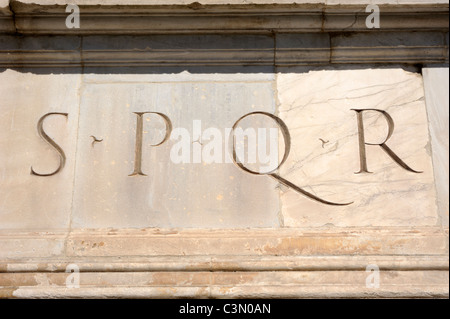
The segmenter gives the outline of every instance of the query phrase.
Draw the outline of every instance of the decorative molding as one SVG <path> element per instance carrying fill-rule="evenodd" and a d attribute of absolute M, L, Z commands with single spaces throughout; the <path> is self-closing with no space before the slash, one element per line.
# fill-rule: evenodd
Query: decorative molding
<path fill-rule="evenodd" d="M 51 297 L 81 297 L 85 298 L 118 297 L 174 298 L 179 297 L 209 298 L 244 297 L 259 298 L 276 297 L 280 298 L 341 297 L 385 297 L 389 298 L 418 297 L 448 298 L 448 229 L 433 227 L 410 228 L 402 227 L 383 228 L 309 229 L 181 230 L 173 229 L 75 230 L 69 233 L 63 231 L 55 232 L 0 231 L 0 244 L 2 251 L 16 251 L 15 255 L 0 256 L 0 297 L 46 298 Z M 365 287 L 366 267 L 372 263 L 380 268 L 380 288 L 373 289 Z M 66 289 L 65 282 L 68 275 L 65 271 L 68 264 L 76 264 L 80 271 L 80 288 Z"/>
<path fill-rule="evenodd" d="M 358 271 L 365 270 L 368 264 L 376 264 L 383 270 L 408 271 L 444 271 L 449 269 L 449 255 L 419 255 L 415 256 L 387 255 L 380 256 L 376 255 L 365 256 L 355 255 L 329 256 L 247 256 L 225 256 L 221 255 L 201 256 L 131 256 L 124 259 L 117 256 L 108 257 L 98 256 L 89 258 L 83 257 L 50 257 L 28 258 L 0 261 L 0 273 L 12 273 L 37 272 L 41 273 L 56 272 L 64 272 L 69 264 L 76 263 L 82 272 L 135 272 L 154 271 L 158 272 L 167 271 L 320 271 L 335 270 Z"/>
<path fill-rule="evenodd" d="M 0 274 L 0 298 L 149 298 L 289 298 L 448 298 L 448 271 L 380 271 L 380 288 L 366 288 L 366 279 L 369 274 L 365 271 L 284 271 L 242 272 L 238 271 L 228 272 L 198 272 L 186 271 L 164 272 L 80 272 L 80 288 L 68 288 L 64 285 L 69 274 L 65 273 L 14 273 Z"/>
<path fill-rule="evenodd" d="M 219 66 L 273 66 L 347 64 L 396 63 L 414 64 L 421 63 L 448 63 L 448 37 L 443 32 L 378 32 L 376 36 L 368 33 L 335 34 L 317 33 L 261 35 L 240 34 L 232 35 L 162 35 L 140 36 L 20 36 L 6 35 L 0 36 L 0 67 L 8 68 L 23 67 L 110 67 Z"/>
<path fill-rule="evenodd" d="M 312 1 L 304 3 L 287 3 L 265 4 L 251 3 L 247 4 L 224 1 L 214 4 L 184 3 L 168 5 L 154 4 L 150 1 L 141 5 L 122 3 L 118 2 L 110 5 L 104 3 L 88 5 L 89 1 L 79 3 L 81 16 L 79 29 L 66 29 L 65 22 L 67 15 L 64 4 L 57 5 L 44 1 L 11 1 L 9 5 L 10 11 L 3 14 L 13 22 L 0 29 L 4 32 L 16 32 L 20 34 L 140 34 L 195 33 L 245 33 L 302 32 L 374 32 L 366 28 L 365 21 L 368 14 L 364 11 L 368 3 L 341 4 Z M 383 16 L 381 26 L 384 31 L 441 31 L 448 28 L 448 3 L 425 2 L 413 5 L 394 2 L 379 6 Z"/>
<path fill-rule="evenodd" d="M 433 64 L 448 63 L 448 24 L 449 18 L 448 3 L 437 3 L 426 1 L 413 5 L 407 3 L 393 2 L 381 6 L 381 29 L 368 29 L 365 24 L 367 16 L 365 9 L 366 3 L 338 5 L 332 1 L 310 1 L 298 4 L 279 3 L 275 4 L 257 3 L 241 4 L 237 2 L 216 1 L 211 5 L 173 1 L 171 5 L 162 5 L 154 1 L 146 1 L 143 5 L 125 4 L 120 5 L 112 0 L 95 5 L 88 1 L 80 2 L 80 29 L 68 29 L 65 24 L 66 16 L 64 1 L 59 6 L 50 1 L 23 1 L 4 3 L 0 12 L 0 67 L 78 67 L 82 66 L 103 67 L 181 66 L 204 65 L 270 65 L 274 66 L 377 63 Z"/>

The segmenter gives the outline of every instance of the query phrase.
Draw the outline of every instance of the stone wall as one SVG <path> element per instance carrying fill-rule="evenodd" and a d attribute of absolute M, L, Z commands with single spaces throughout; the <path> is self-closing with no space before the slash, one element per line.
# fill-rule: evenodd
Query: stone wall
<path fill-rule="evenodd" d="M 65 23 L 67 1 L 0 1 L 0 296 L 29 298 L 44 297 L 283 297 L 448 297 L 448 1 L 379 1 L 381 29 L 367 29 L 366 1 L 249 1 L 76 1 L 80 8 L 80 28 L 68 29 Z M 282 166 L 273 173 L 254 175 L 240 168 L 229 156 L 228 135 L 235 122 L 253 112 L 261 112 L 245 125 L 279 128 L 275 141 L 280 160 L 289 148 Z M 169 129 L 183 128 L 189 131 L 192 163 L 175 163 L 171 155 L 177 141 L 164 135 Z M 195 161 L 195 150 L 204 150 L 211 141 L 200 133 L 209 128 L 217 129 L 222 139 L 218 162 Z M 374 268 L 379 269 L 379 287 L 366 283 Z M 79 285 L 72 287 L 67 281 L 74 269 L 79 272 Z"/>

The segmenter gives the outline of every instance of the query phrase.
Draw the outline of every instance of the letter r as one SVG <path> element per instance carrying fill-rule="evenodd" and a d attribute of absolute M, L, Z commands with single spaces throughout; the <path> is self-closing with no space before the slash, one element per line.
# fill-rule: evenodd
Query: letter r
<path fill-rule="evenodd" d="M 409 166 L 397 155 L 386 145 L 386 143 L 392 135 L 394 130 L 394 122 L 392 118 L 386 111 L 377 109 L 351 109 L 357 113 L 358 133 L 359 148 L 360 164 L 360 171 L 354 174 L 367 173 L 371 173 L 368 169 L 367 163 L 366 150 L 366 145 L 377 145 L 381 147 L 397 164 L 406 170 L 415 173 L 422 173 L 422 172 L 414 170 Z M 388 133 L 386 138 L 382 143 L 378 144 L 367 143 L 365 140 L 365 136 L 363 114 L 364 111 L 373 111 L 381 113 L 387 121 L 388 125 Z"/>

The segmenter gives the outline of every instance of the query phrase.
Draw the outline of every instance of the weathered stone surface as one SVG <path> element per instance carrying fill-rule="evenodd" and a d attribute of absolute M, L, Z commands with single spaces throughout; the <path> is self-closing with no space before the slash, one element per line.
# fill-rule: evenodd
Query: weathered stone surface
<path fill-rule="evenodd" d="M 448 285 L 448 273 L 437 271 L 387 271 L 382 273 L 379 281 L 384 283 L 382 290 L 370 289 L 365 287 L 367 274 L 363 271 L 289 272 L 182 272 L 169 274 L 165 272 L 143 273 L 84 273 L 80 279 L 80 288 L 74 289 L 65 288 L 65 281 L 68 274 L 42 274 L 38 275 L 22 274 L 17 274 L 8 278 L 9 282 L 5 281 L 0 274 L 0 281 L 5 282 L 10 286 L 15 283 L 19 288 L 11 292 L 13 297 L 48 297 L 48 290 L 50 286 L 57 297 L 73 297 L 80 296 L 97 298 L 119 296 L 135 297 L 144 296 L 172 298 L 191 296 L 199 298 L 211 297 L 218 298 L 255 296 L 260 297 L 272 297 L 275 290 L 277 296 L 286 298 L 299 297 L 337 297 L 351 289 L 351 296 L 366 297 L 439 297 Z M 415 282 L 411 286 L 404 287 L 404 282 Z M 106 284 L 113 287 L 121 288 L 100 288 Z M 430 289 L 432 284 L 440 290 Z"/>
<path fill-rule="evenodd" d="M 341 227 L 358 226 L 376 226 L 435 225 L 438 220 L 435 192 L 422 80 L 420 74 L 398 69 L 378 69 L 338 70 L 333 68 L 322 70 L 287 70 L 277 76 L 278 88 L 279 114 L 290 130 L 292 139 L 292 155 L 281 169 L 280 175 L 322 198 L 337 203 L 355 202 L 346 206 L 330 206 L 315 202 L 291 190 L 282 193 L 284 226 L 301 227 L 322 226 L 328 224 Z M 389 112 L 395 124 L 393 134 L 386 144 L 415 171 L 424 171 L 418 174 L 404 170 L 378 146 L 366 145 L 368 173 L 354 174 L 360 170 L 357 115 L 352 109 L 377 109 Z M 371 111 L 363 115 L 366 143 L 383 143 L 388 134 L 388 123 L 380 113 Z"/>
<path fill-rule="evenodd" d="M 9 92 L 20 85 L 29 86 L 30 96 L 17 94 L 8 97 L 5 107 L 21 112 L 22 123 L 6 111 L 2 142 L 8 143 L 18 137 L 13 128 L 28 132 L 25 139 L 15 143 L 11 152 L 37 154 L 48 146 L 36 135 L 37 116 L 49 111 L 68 112 L 70 117 L 60 123 L 49 116 L 45 130 L 66 151 L 67 163 L 62 172 L 47 179 L 55 184 L 34 184 L 28 165 L 44 170 L 54 169 L 59 159 L 50 147 L 44 157 L 19 157 L 5 164 L 16 173 L 3 181 L 2 194 L 8 194 L 18 175 L 28 181 L 15 191 L 29 194 L 30 198 L 17 202 L 6 199 L 3 212 L 17 210 L 21 215 L 3 215 L 0 239 L 0 294 L 4 297 L 216 297 L 362 297 L 448 297 L 448 232 L 442 229 L 437 209 L 421 74 L 399 68 L 376 69 L 347 67 L 322 69 L 300 68 L 259 68 L 252 72 L 213 73 L 219 68 L 198 68 L 189 72 L 171 73 L 165 68 L 144 70 L 139 74 L 104 73 L 105 69 L 85 68 L 85 74 L 50 75 L 5 71 L 4 76 L 12 82 L 5 87 Z M 192 133 L 192 119 L 202 119 L 202 127 L 230 128 L 241 115 L 256 110 L 275 112 L 287 123 L 292 137 L 291 156 L 279 173 L 287 179 L 327 200 L 356 202 L 347 207 L 332 207 L 314 202 L 291 190 L 281 187 L 281 214 L 277 182 L 266 176 L 253 176 L 230 164 L 197 164 L 175 165 L 170 160 L 170 141 L 156 147 L 149 146 L 161 141 L 164 124 L 157 116 L 144 116 L 143 171 L 148 176 L 132 176 L 135 158 L 136 112 L 156 111 L 168 114 L 174 127 L 186 127 Z M 353 174 L 359 167 L 356 113 L 350 108 L 375 108 L 387 110 L 394 120 L 395 129 L 387 144 L 413 168 L 425 171 L 420 174 L 407 172 L 394 163 L 378 146 L 367 146 L 368 167 L 372 174 Z M 385 136 L 387 124 L 383 118 L 365 115 L 366 139 L 381 142 Z M 367 289 L 365 266 L 375 264 L 383 268 L 380 289 Z M 65 288 L 66 266 L 76 263 L 81 269 L 81 287 L 74 289 Z M 51 209 L 46 192 L 57 194 L 55 219 L 33 220 L 34 216 L 46 216 Z M 22 105 L 40 105 L 33 119 Z M 39 104 L 30 99 L 51 91 L 53 99 L 42 97 Z M 64 198 L 58 195 L 68 190 Z"/>
<path fill-rule="evenodd" d="M 171 231 L 165 230 L 119 230 L 73 231 L 65 246 L 67 250 L 65 256 L 15 257 L 0 263 L 0 297 L 36 298 L 75 297 L 163 297 L 167 298 L 186 297 L 284 297 L 288 298 L 309 297 L 448 297 L 448 255 L 444 255 L 448 241 L 448 234 L 439 227 L 414 228 L 385 227 L 338 231 L 334 228 L 311 229 L 255 230 L 200 231 L 196 230 Z M 367 265 L 377 265 L 380 269 L 380 287 L 375 289 L 366 287 Z M 76 265 L 80 271 L 80 288 L 67 288 L 66 283 L 70 274 L 64 273 L 69 265 Z M 7 243 L 11 235 L 4 231 L 0 235 L 0 245 Z M 19 240 L 23 242 L 36 240 L 24 233 Z M 55 240 L 59 234 L 53 234 Z"/>
<path fill-rule="evenodd" d="M 120 230 L 102 230 L 90 231 L 74 230 L 68 238 L 66 255 L 71 257 L 118 256 L 267 256 L 328 256 L 357 255 L 361 256 L 420 255 L 438 256 L 448 251 L 446 240 L 448 235 L 445 231 L 437 227 L 418 227 L 413 230 L 403 227 L 369 228 L 361 228 L 345 229 L 329 227 L 330 228 L 303 228 L 220 230 L 199 230 L 193 229 L 179 230 L 175 229 L 167 230 L 162 229 Z"/>

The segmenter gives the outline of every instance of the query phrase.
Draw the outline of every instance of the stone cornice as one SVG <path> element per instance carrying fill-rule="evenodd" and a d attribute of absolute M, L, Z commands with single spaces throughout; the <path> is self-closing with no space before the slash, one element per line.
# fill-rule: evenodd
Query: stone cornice
<path fill-rule="evenodd" d="M 155 34 L 180 33 L 243 33 L 304 32 L 374 32 L 374 29 L 366 29 L 365 20 L 368 14 L 364 11 L 369 1 L 338 1 L 310 0 L 295 4 L 290 1 L 280 1 L 270 4 L 266 1 L 253 1 L 246 4 L 242 1 L 204 1 L 190 3 L 186 1 L 131 1 L 123 2 L 110 0 L 106 1 L 15 1 L 0 3 L 0 33 L 37 34 Z M 380 1 L 381 25 L 382 31 L 448 31 L 448 2 L 438 0 L 432 1 L 397 1 L 386 0 Z M 67 3 L 79 3 L 81 15 L 81 24 L 79 29 L 68 29 L 64 23 L 68 15 L 65 11 Z"/>
<path fill-rule="evenodd" d="M 437 63 L 448 63 L 448 4 L 439 0 L 433 2 L 424 0 L 413 1 L 387 0 L 380 1 L 380 29 L 367 29 L 365 22 L 367 14 L 364 7 L 371 1 L 357 0 L 336 1 L 310 0 L 298 4 L 282 1 L 270 4 L 262 0 L 244 4 L 240 1 L 204 1 L 192 3 L 185 1 L 170 1 L 163 5 L 158 1 L 129 1 L 125 3 L 113 0 L 97 1 L 76 1 L 80 6 L 80 29 L 68 29 L 65 24 L 66 18 L 65 5 L 71 1 L 58 0 L 50 1 L 36 0 L 6 1 L 0 2 L 0 67 L 24 67 L 135 66 L 248 65 L 269 65 L 274 66 L 376 63 L 430 64 Z"/>

